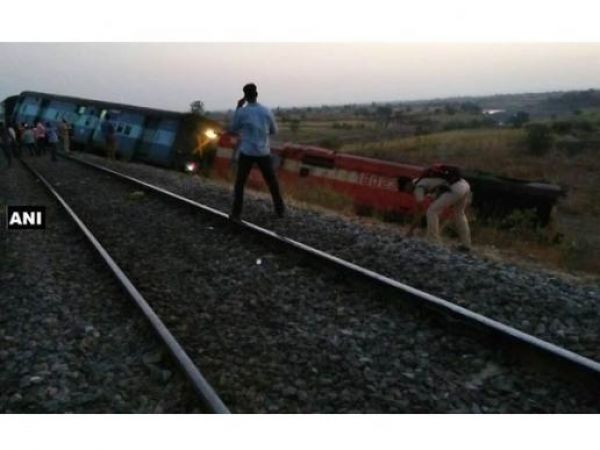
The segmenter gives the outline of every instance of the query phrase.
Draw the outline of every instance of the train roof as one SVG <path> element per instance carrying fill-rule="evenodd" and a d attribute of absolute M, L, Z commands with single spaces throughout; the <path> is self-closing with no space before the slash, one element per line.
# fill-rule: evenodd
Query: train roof
<path fill-rule="evenodd" d="M 149 115 L 154 115 L 180 117 L 188 113 L 186 112 L 180 112 L 132 105 L 98 100 L 84 98 L 46 93 L 34 91 L 24 91 L 19 95 L 24 96 L 33 96 L 48 99 L 70 102 L 82 104 L 99 106 L 103 109 L 121 109 L 134 110 Z"/>

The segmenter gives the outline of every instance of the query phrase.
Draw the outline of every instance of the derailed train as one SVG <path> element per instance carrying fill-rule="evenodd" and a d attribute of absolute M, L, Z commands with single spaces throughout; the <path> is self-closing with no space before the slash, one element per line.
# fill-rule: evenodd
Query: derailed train
<path fill-rule="evenodd" d="M 26 91 L 3 101 L 6 122 L 33 124 L 38 121 L 56 123 L 64 119 L 72 126 L 72 143 L 81 150 L 93 152 L 103 148 L 102 123 L 109 117 L 116 131 L 118 157 L 127 160 L 134 160 L 181 170 L 194 171 L 200 166 L 220 177 L 229 177 L 234 161 L 236 138 L 223 132 L 223 126 L 217 122 L 198 115 L 36 92 Z M 351 199 L 359 213 L 377 212 L 390 217 L 411 214 L 415 208 L 414 196 L 404 191 L 406 182 L 419 176 L 425 167 L 379 160 L 341 153 L 312 146 L 289 144 L 272 146 L 275 167 L 284 186 L 293 184 L 303 189 L 319 187 L 333 190 Z M 502 218 L 517 210 L 533 210 L 538 225 L 546 225 L 550 222 L 553 210 L 559 198 L 567 193 L 563 188 L 553 184 L 506 178 L 478 172 L 469 172 L 464 175 L 472 186 L 474 207 L 480 217 Z M 254 170 L 249 181 L 260 184 L 260 175 Z"/>
<path fill-rule="evenodd" d="M 274 161 L 280 177 L 284 184 L 293 184 L 302 189 L 309 189 L 318 186 L 327 188 L 345 195 L 352 200 L 356 211 L 368 215 L 375 212 L 391 219 L 413 214 L 416 207 L 414 196 L 405 189 L 408 182 L 418 178 L 426 167 L 380 160 L 342 153 L 312 146 L 289 144 L 278 146 L 272 146 Z M 473 194 L 472 205 L 480 218 L 497 219 L 505 218 L 517 210 L 531 211 L 529 218 L 532 225 L 545 226 L 551 221 L 553 210 L 559 198 L 566 194 L 565 188 L 550 183 L 529 181 L 496 176 L 487 173 L 472 171 L 464 171 L 463 175 L 470 183 Z M 222 138 L 213 165 L 214 172 L 225 177 L 232 164 L 234 142 L 225 142 Z M 256 184 L 260 183 L 260 174 L 256 171 L 250 175 L 250 181 Z"/>
<path fill-rule="evenodd" d="M 104 145 L 104 137 L 102 133 L 102 123 L 109 119 L 113 125 L 116 133 L 118 157 L 125 160 L 136 160 L 158 165 L 177 168 L 184 168 L 186 162 L 194 158 L 201 158 L 201 151 L 217 138 L 213 132 L 220 127 L 217 122 L 195 114 L 170 111 L 95 100 L 36 92 L 27 91 L 4 100 L 5 120 L 14 124 L 25 124 L 33 125 L 39 121 L 56 125 L 64 119 L 71 127 L 71 144 L 75 149 L 91 152 L 103 151 Z"/>

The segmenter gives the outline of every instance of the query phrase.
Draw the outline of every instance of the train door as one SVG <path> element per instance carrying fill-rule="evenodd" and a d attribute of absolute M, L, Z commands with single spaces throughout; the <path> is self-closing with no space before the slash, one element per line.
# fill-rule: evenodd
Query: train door
<path fill-rule="evenodd" d="M 92 137 L 98 122 L 97 112 L 97 108 L 93 106 L 82 105 L 78 105 L 76 112 L 76 116 L 73 125 L 73 141 L 87 149 L 93 146 Z"/>
<path fill-rule="evenodd" d="M 105 143 L 105 139 L 102 130 L 102 126 L 105 121 L 107 116 L 109 113 L 108 109 L 100 109 L 97 113 L 98 117 L 98 122 L 97 120 L 96 126 L 93 131 L 91 139 L 95 147 L 104 147 Z"/>
<path fill-rule="evenodd" d="M 168 118 L 157 116 L 148 117 L 145 123 L 144 132 L 140 143 L 136 151 L 136 159 L 138 159 L 160 165 L 170 165 L 173 158 L 173 143 L 175 139 L 179 123 L 178 119 Z"/>
<path fill-rule="evenodd" d="M 140 141 L 139 141 L 135 152 L 136 158 L 145 161 L 150 159 L 150 157 L 152 142 L 158 130 L 160 122 L 160 117 L 154 116 L 148 116 L 145 120 L 143 127 L 143 132 Z"/>

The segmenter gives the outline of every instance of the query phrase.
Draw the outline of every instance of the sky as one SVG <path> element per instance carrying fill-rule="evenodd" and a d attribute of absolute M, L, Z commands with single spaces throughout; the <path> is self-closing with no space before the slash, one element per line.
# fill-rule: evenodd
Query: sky
<path fill-rule="evenodd" d="M 259 92 L 259 102 L 272 107 L 280 107 L 415 100 L 445 97 L 600 88 L 600 43 L 531 43 L 527 44 L 419 43 L 161 43 L 0 43 L 0 99 L 27 90 L 75 96 L 180 111 L 187 110 L 193 100 L 202 100 L 209 111 L 234 108 L 244 83 L 256 82 Z"/>

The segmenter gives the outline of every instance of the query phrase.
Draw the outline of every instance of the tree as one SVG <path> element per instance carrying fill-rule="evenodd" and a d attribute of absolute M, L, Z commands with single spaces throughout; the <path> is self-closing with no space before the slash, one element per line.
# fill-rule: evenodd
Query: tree
<path fill-rule="evenodd" d="M 477 114 L 481 113 L 482 109 L 478 104 L 468 101 L 470 102 L 465 102 L 461 103 L 460 108 L 463 112 Z"/>
<path fill-rule="evenodd" d="M 529 122 L 529 113 L 528 113 L 524 111 L 518 111 L 517 113 L 511 116 L 508 120 L 509 123 L 516 128 L 521 128 L 525 123 Z"/>
<path fill-rule="evenodd" d="M 338 137 L 333 136 L 331 137 L 327 137 L 322 139 L 318 142 L 318 146 L 321 147 L 332 150 L 339 150 L 342 146 L 342 144 Z"/>
<path fill-rule="evenodd" d="M 201 100 L 195 100 L 197 101 L 193 101 L 190 105 L 190 109 L 193 114 L 200 115 L 205 115 L 204 104 Z"/>
<path fill-rule="evenodd" d="M 446 114 L 448 115 L 452 115 L 456 114 L 457 110 L 457 109 L 455 106 L 455 105 L 449 103 L 444 105 L 444 109 Z"/>
<path fill-rule="evenodd" d="M 385 105 L 387 106 L 381 106 L 377 107 L 376 114 L 377 118 L 382 124 L 384 128 L 387 128 L 392 118 L 393 114 L 393 109 L 389 106 Z"/>
<path fill-rule="evenodd" d="M 553 131 L 557 133 L 558 134 L 566 134 L 570 133 L 573 127 L 573 123 L 569 121 L 554 121 L 551 126 Z"/>

